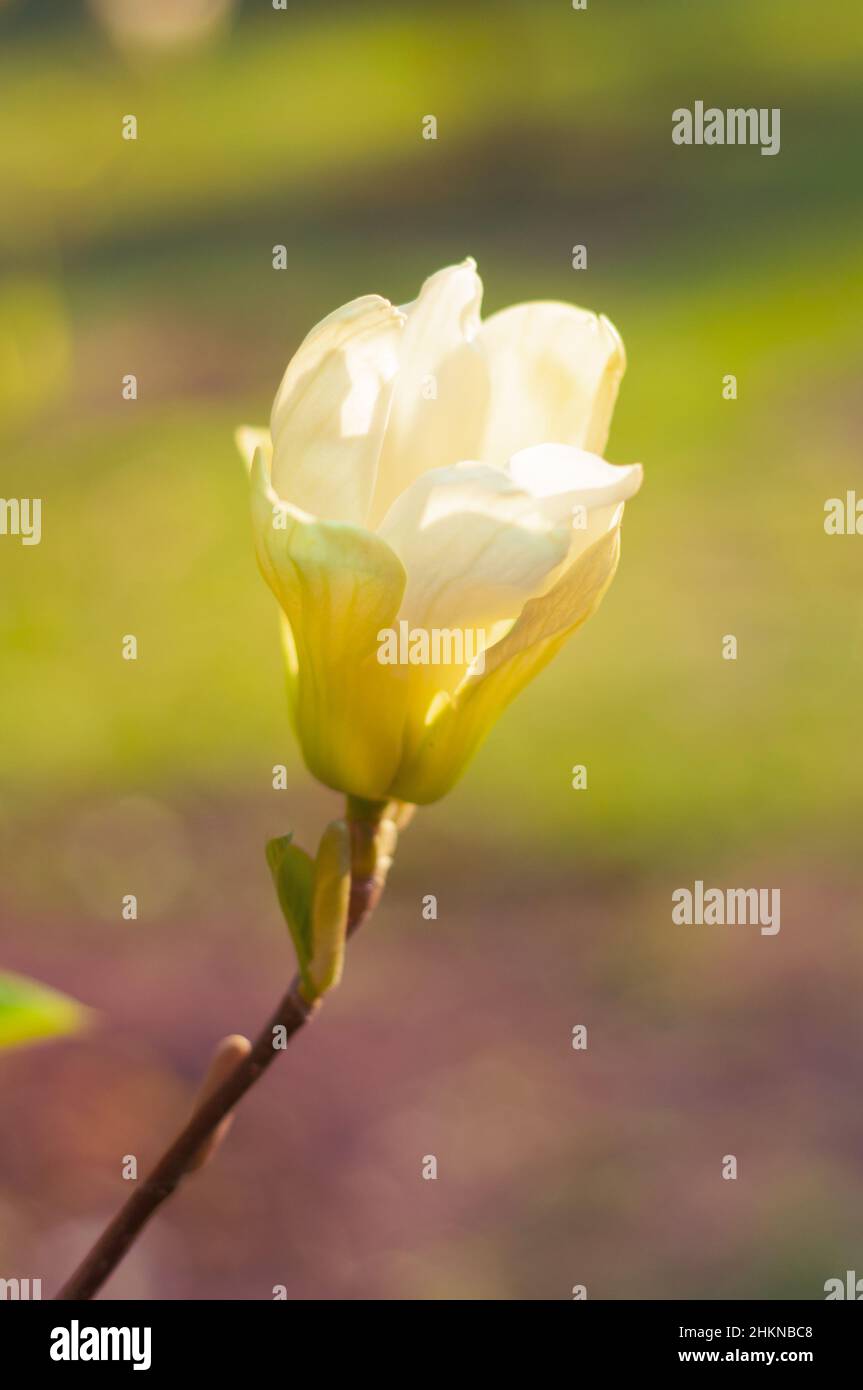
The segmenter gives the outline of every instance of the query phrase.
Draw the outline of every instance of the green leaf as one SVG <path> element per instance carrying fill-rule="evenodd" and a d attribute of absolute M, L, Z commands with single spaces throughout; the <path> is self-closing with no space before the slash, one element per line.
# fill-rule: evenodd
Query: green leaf
<path fill-rule="evenodd" d="M 267 860 L 272 874 L 280 906 L 290 931 L 297 956 L 301 978 L 304 984 L 311 984 L 308 972 L 313 950 L 312 933 L 312 907 L 314 872 L 314 864 L 310 856 L 298 846 L 293 845 L 291 834 L 269 841 L 266 851 Z"/>
<path fill-rule="evenodd" d="M 0 973 L 0 1047 L 7 1048 L 47 1038 L 74 1033 L 87 1026 L 92 1016 L 91 1011 L 67 996 L 25 977 L 9 973 Z"/>
<path fill-rule="evenodd" d="M 351 842 L 346 821 L 330 823 L 323 833 L 315 860 L 293 843 L 291 835 L 269 841 L 266 852 L 281 908 L 293 940 L 298 960 L 303 993 L 309 1002 L 320 997 L 339 982 L 342 970 L 348 917 L 351 875 Z"/>
<path fill-rule="evenodd" d="M 319 997 L 338 984 L 342 973 L 349 908 L 351 877 L 351 844 L 348 825 L 342 820 L 328 824 L 321 838 L 314 867 L 312 918 L 312 956 L 309 967 L 309 974 L 315 997 Z"/>

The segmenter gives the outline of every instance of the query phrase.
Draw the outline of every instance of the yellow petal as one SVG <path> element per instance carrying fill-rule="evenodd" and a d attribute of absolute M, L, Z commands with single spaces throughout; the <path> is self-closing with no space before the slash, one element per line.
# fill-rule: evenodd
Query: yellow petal
<path fill-rule="evenodd" d="M 572 532 L 568 515 L 558 522 L 547 521 L 540 502 L 515 484 L 503 471 L 484 464 L 464 463 L 428 472 L 415 481 L 392 507 L 379 532 L 403 562 L 408 578 L 398 621 L 429 644 L 428 660 L 402 668 L 409 686 L 403 757 L 407 759 L 424 736 L 427 711 L 437 695 L 454 690 L 470 665 L 495 638 L 499 625 L 508 626 L 522 609 L 526 600 L 545 586 L 551 574 L 566 558 Z"/>
<path fill-rule="evenodd" d="M 291 658 L 295 663 L 293 717 L 305 760 L 314 776 L 335 789 L 372 800 L 384 796 L 398 766 L 405 713 L 404 670 L 378 661 L 378 631 L 393 626 L 406 583 L 403 565 L 382 539 L 355 526 L 317 520 L 277 498 L 269 482 L 265 454 L 259 449 L 252 470 L 252 512 L 257 553 L 261 570 L 281 605 L 290 630 Z"/>
<path fill-rule="evenodd" d="M 234 437 L 239 451 L 249 471 L 251 471 L 257 449 L 262 449 L 267 459 L 271 459 L 271 439 L 269 429 L 244 425 L 236 429 Z"/>
<path fill-rule="evenodd" d="M 461 774 L 467 762 L 511 700 L 550 661 L 570 635 L 596 611 L 613 578 L 618 563 L 621 504 L 608 531 L 577 558 L 547 594 L 529 601 L 511 630 L 485 653 L 485 671 L 468 674 L 451 697 L 444 696 L 430 713 L 424 739 L 409 762 L 403 763 L 390 794 L 422 805 L 444 795 Z"/>

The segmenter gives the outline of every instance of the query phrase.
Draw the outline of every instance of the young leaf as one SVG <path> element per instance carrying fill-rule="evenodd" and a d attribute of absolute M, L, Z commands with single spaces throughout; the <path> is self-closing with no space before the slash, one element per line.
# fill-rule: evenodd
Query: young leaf
<path fill-rule="evenodd" d="M 47 1038 L 73 1033 L 87 1026 L 91 1017 L 91 1012 L 73 999 L 23 976 L 2 972 L 0 976 L 0 1047 L 7 1048 Z"/>
<path fill-rule="evenodd" d="M 292 843 L 291 834 L 269 841 L 266 851 L 267 859 L 273 878 L 280 906 L 290 931 L 297 957 L 301 977 L 304 983 L 309 983 L 308 968 L 312 953 L 312 928 L 311 915 L 314 873 L 314 863 L 306 852 Z"/>
<path fill-rule="evenodd" d="M 347 824 L 344 820 L 332 822 L 325 830 L 320 842 L 314 868 L 312 912 L 312 953 L 309 965 L 309 981 L 317 998 L 339 983 L 342 971 L 349 907 L 351 876 L 351 842 Z"/>

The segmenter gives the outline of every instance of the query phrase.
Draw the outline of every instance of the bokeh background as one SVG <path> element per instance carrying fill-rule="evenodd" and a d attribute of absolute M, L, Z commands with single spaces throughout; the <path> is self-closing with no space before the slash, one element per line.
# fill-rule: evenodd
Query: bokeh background
<path fill-rule="evenodd" d="M 594 1298 L 823 1297 L 824 1280 L 863 1267 L 863 1111 L 860 1104 L 862 539 L 824 535 L 824 500 L 860 488 L 861 186 L 853 171 L 863 114 L 863 21 L 847 2 L 605 3 L 311 4 L 17 0 L 0 12 L 0 494 L 44 498 L 41 546 L 0 538 L 0 964 L 44 980 L 100 1011 L 87 1034 L 1 1055 L 0 1276 L 40 1277 L 51 1294 L 128 1191 L 120 1164 L 134 1153 L 144 1170 L 185 1115 L 212 1047 L 226 1031 L 256 1032 L 293 964 L 263 859 L 265 840 L 290 828 L 310 847 L 338 804 L 301 767 L 288 730 L 273 601 L 254 570 L 245 476 L 231 442 L 237 422 L 263 423 L 284 365 L 308 327 L 342 301 L 372 290 L 404 303 L 430 271 L 472 253 L 485 280 L 487 312 L 519 299 L 562 298 L 608 313 L 629 351 L 608 457 L 646 464 L 646 487 L 627 512 L 621 570 L 599 616 L 503 718 L 460 786 L 405 834 L 385 905 L 352 946 L 344 987 L 244 1106 L 223 1154 L 163 1211 L 107 1289 L 116 1298 L 269 1298 L 280 1283 L 292 1298 L 567 1298 L 577 1282 Z M 781 888 L 782 932 L 672 925 L 670 892 L 700 877 L 708 884 Z M 695 102 L 781 108 L 781 151 L 673 146 L 670 112 Z M 121 920 L 123 894 L 139 895 L 138 922 Z M 138 635 L 139 661 L 121 660 L 123 634 Z M 138 142 L 120 140 L 125 113 L 138 116 Z M 571 789 L 572 764 L 588 765 L 588 790 Z M 275 763 L 289 765 L 289 790 L 271 789 Z M 139 400 L 121 400 L 122 376 L 138 376 Z M 438 1181 L 420 1179 L 423 1155 L 438 1156 Z M 571 269 L 573 244 L 588 245 L 588 270 Z M 739 639 L 737 662 L 720 658 L 725 633 Z M 423 115 L 437 115 L 438 141 L 421 139 Z M 738 376 L 738 401 L 722 400 L 724 374 Z M 588 1051 L 570 1048 L 577 1023 L 588 1025 Z M 720 1179 L 726 1153 L 739 1161 L 737 1182 Z M 438 895 L 438 921 L 421 917 L 426 893 Z M 274 244 L 288 247 L 287 270 L 272 270 Z"/>

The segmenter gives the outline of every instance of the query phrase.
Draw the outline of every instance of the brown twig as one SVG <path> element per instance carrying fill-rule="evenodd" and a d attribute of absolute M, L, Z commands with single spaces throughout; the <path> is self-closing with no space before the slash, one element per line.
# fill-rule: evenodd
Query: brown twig
<path fill-rule="evenodd" d="M 311 1004 L 304 999 L 297 975 L 276 1010 L 247 1053 L 225 1079 L 201 1104 L 147 1177 L 117 1213 L 77 1269 L 56 1295 L 57 1301 L 90 1300 L 109 1277 L 155 1212 L 195 1167 L 212 1136 L 245 1093 L 256 1083 L 286 1041 L 295 1035 L 318 1008 L 319 1000 Z M 348 817 L 352 843 L 351 893 L 347 931 L 351 935 L 369 915 L 380 898 L 398 831 L 386 803 L 349 802 Z M 277 1028 L 279 1041 L 278 1049 L 274 1044 Z"/>

